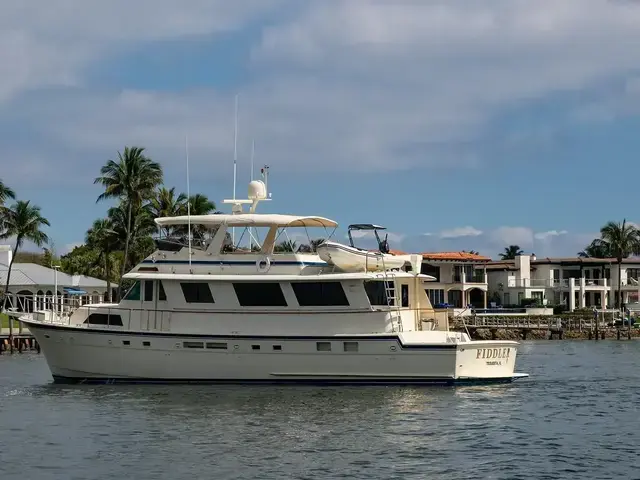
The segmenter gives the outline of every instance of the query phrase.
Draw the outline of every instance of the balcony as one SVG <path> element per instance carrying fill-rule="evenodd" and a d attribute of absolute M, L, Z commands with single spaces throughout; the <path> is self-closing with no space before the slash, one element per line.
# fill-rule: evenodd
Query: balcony
<path fill-rule="evenodd" d="M 568 278 L 570 279 L 554 280 L 553 283 L 553 287 L 556 288 L 583 288 L 587 290 L 600 290 L 604 288 L 610 287 L 610 281 L 605 278 L 592 279 L 580 278 Z"/>
<path fill-rule="evenodd" d="M 454 274 L 452 278 L 453 282 L 457 284 L 464 283 L 487 284 L 488 282 L 487 276 L 483 271 L 478 273 L 470 274 Z"/>
<path fill-rule="evenodd" d="M 510 288 L 545 288 L 550 286 L 551 281 L 546 279 L 521 279 L 509 278 L 507 286 Z"/>

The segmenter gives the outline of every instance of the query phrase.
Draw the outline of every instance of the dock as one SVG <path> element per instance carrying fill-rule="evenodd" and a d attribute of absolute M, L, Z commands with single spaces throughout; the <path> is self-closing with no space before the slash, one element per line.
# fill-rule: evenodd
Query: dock
<path fill-rule="evenodd" d="M 40 347 L 34 336 L 29 331 L 26 327 L 21 330 L 14 328 L 12 337 L 10 335 L 9 328 L 2 328 L 0 331 L 0 354 L 11 351 L 11 337 L 13 340 L 13 350 L 20 353 L 24 351 L 35 351 L 40 353 Z"/>
<path fill-rule="evenodd" d="M 626 326 L 611 327 L 601 319 L 596 323 L 596 319 L 549 317 L 530 317 L 522 316 L 518 317 L 490 316 L 480 316 L 458 317 L 452 320 L 451 329 L 458 331 L 466 331 L 474 338 L 483 338 L 489 331 L 491 339 L 498 339 L 500 333 L 504 336 L 518 339 L 537 338 L 562 339 L 566 337 L 573 338 L 604 339 L 608 337 L 618 339 L 636 337 L 640 335 L 640 329 Z"/>

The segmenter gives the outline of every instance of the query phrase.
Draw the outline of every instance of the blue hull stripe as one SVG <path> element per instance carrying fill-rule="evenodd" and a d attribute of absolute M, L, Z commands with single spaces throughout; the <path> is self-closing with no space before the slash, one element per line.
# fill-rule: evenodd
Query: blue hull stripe
<path fill-rule="evenodd" d="M 457 349 L 458 344 L 402 344 L 397 335 L 324 336 L 317 336 L 295 335 L 287 336 L 265 335 L 217 335 L 137 331 L 117 331 L 87 328 L 77 328 L 65 326 L 25 322 L 31 330 L 72 331 L 78 334 L 89 333 L 106 335 L 152 337 L 164 338 L 169 337 L 183 339 L 191 339 L 219 341 L 223 340 L 232 342 L 236 340 L 291 341 L 396 341 L 402 350 L 443 350 L 448 351 Z"/>
<path fill-rule="evenodd" d="M 239 385 L 289 385 L 293 386 L 308 385 L 320 386 L 333 385 L 350 386 L 401 385 L 440 386 L 484 385 L 497 384 L 505 384 L 514 382 L 514 377 L 484 378 L 460 378 L 456 379 L 449 377 L 415 378 L 399 378 L 333 379 L 284 379 L 264 380 L 242 379 L 185 379 L 143 378 L 114 378 L 86 377 L 69 377 L 53 375 L 54 383 L 63 384 L 197 384 L 212 385 L 216 384 Z"/>
<path fill-rule="evenodd" d="M 191 265 L 236 265 L 255 266 L 256 261 L 238 260 L 192 260 Z M 294 261 L 272 260 L 271 265 L 281 266 L 279 265 L 293 266 L 316 266 L 323 267 L 330 266 L 325 262 L 314 262 Z M 157 264 L 180 265 L 189 265 L 189 260 L 156 260 L 155 262 L 147 259 L 142 261 L 143 264 Z"/>

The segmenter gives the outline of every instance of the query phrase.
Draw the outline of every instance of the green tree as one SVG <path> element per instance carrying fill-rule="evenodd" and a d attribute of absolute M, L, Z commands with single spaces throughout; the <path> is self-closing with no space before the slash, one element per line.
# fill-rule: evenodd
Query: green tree
<path fill-rule="evenodd" d="M 30 201 L 21 201 L 19 200 L 5 211 L 3 226 L 4 230 L 0 236 L 0 239 L 15 238 L 15 244 L 12 257 L 8 267 L 6 281 L 3 295 L 1 312 L 5 312 L 9 288 L 12 269 L 18 250 L 22 247 L 25 240 L 31 242 L 40 247 L 48 242 L 48 236 L 41 230 L 45 226 L 50 226 L 49 221 L 41 215 L 40 207 L 30 204 Z M 10 335 L 12 335 L 12 322 L 10 322 Z"/>
<path fill-rule="evenodd" d="M 4 232 L 4 224 L 5 218 L 7 214 L 7 209 L 4 204 L 7 200 L 11 199 L 15 199 L 15 192 L 3 183 L 0 178 L 0 233 Z"/>
<path fill-rule="evenodd" d="M 132 221 L 142 209 L 144 201 L 152 199 L 156 189 L 162 182 L 163 175 L 161 166 L 144 155 L 144 147 L 125 147 L 123 154 L 118 151 L 118 161 L 110 160 L 101 168 L 99 177 L 94 180 L 94 184 L 101 184 L 104 188 L 104 192 L 98 197 L 97 202 L 107 199 L 119 199 L 126 209 L 124 253 L 121 274 L 121 278 L 125 273 L 129 258 L 129 249 L 133 228 Z M 122 282 L 119 282 L 118 293 L 118 298 L 121 298 Z"/>
<path fill-rule="evenodd" d="M 15 199 L 15 192 L 10 188 L 0 179 L 0 206 L 4 205 L 5 202 L 10 199 Z"/>
<path fill-rule="evenodd" d="M 280 253 L 295 252 L 297 249 L 297 245 L 295 241 L 291 240 L 286 240 L 279 243 L 274 246 L 274 252 L 276 253 Z"/>
<path fill-rule="evenodd" d="M 87 231 L 85 241 L 87 246 L 95 250 L 98 254 L 98 261 L 102 264 L 103 270 L 101 277 L 107 282 L 108 302 L 112 303 L 111 277 L 112 273 L 111 269 L 112 261 L 111 257 L 114 250 L 116 250 L 118 245 L 118 238 L 113 228 L 113 225 L 110 219 L 99 219 L 94 221 L 92 227 Z"/>
<path fill-rule="evenodd" d="M 626 223 L 626 218 L 621 222 L 609 222 L 602 227 L 600 231 L 602 240 L 609 245 L 611 256 L 617 259 L 618 269 L 618 288 L 616 302 L 616 308 L 621 308 L 622 302 L 621 275 L 621 268 L 623 259 L 633 254 L 640 253 L 640 231 L 633 225 Z"/>
<path fill-rule="evenodd" d="M 181 193 L 176 196 L 175 187 L 168 189 L 164 186 L 159 188 L 151 199 L 147 207 L 150 213 L 153 218 L 166 217 L 171 217 L 181 215 L 185 212 L 186 214 L 186 206 L 187 196 L 183 193 Z M 172 228 L 168 226 L 163 229 L 166 236 L 171 235 L 172 231 Z"/>
<path fill-rule="evenodd" d="M 578 256 L 582 258 L 610 258 L 614 256 L 611 252 L 611 248 L 609 244 L 605 241 L 601 239 L 594 239 L 589 245 L 585 247 L 582 251 L 578 252 Z"/>
<path fill-rule="evenodd" d="M 520 246 L 516 245 L 510 245 L 507 247 L 505 247 L 504 252 L 500 254 L 501 258 L 501 260 L 511 260 L 515 259 L 515 257 L 524 253 L 520 248 Z"/>
<path fill-rule="evenodd" d="M 125 244 L 129 246 L 129 253 L 127 259 L 127 266 L 123 267 L 121 276 L 123 275 L 126 268 L 137 263 L 152 252 L 154 248 L 154 243 L 151 236 L 156 230 L 156 225 L 151 215 L 147 209 L 140 209 L 135 212 L 130 221 L 130 228 L 127 227 L 129 210 L 126 204 L 122 203 L 108 210 L 108 216 L 117 240 L 116 244 L 118 249 L 124 251 Z"/>

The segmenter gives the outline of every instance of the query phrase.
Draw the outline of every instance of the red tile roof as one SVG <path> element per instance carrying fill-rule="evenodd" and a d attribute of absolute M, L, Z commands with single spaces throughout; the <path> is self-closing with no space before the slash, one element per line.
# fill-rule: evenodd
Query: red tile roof
<path fill-rule="evenodd" d="M 465 252 L 433 252 L 431 253 L 427 252 L 422 254 L 424 260 L 437 260 L 460 261 L 489 261 L 492 260 L 488 257 L 477 254 Z"/>
<path fill-rule="evenodd" d="M 418 254 L 425 260 L 457 261 L 478 261 L 487 262 L 492 260 L 488 257 L 466 252 L 427 252 Z M 390 250 L 390 253 L 397 255 L 408 255 L 408 253 L 397 250 Z"/>

